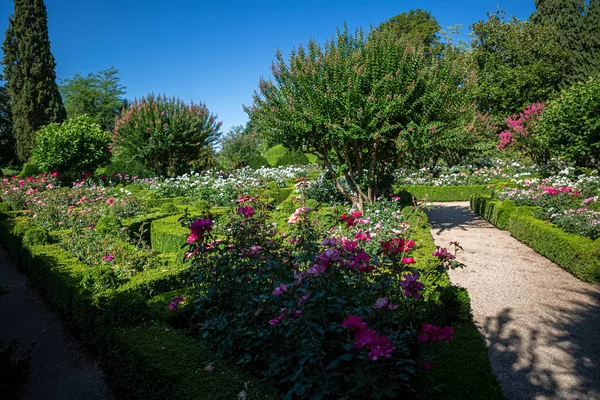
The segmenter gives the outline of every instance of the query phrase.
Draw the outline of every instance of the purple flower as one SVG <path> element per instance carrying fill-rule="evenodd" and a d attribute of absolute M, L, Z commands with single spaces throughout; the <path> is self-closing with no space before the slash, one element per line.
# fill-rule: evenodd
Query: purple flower
<path fill-rule="evenodd" d="M 254 215 L 254 211 L 253 207 L 249 206 L 245 206 L 243 207 L 239 207 L 237 210 L 237 212 L 247 218 L 250 217 Z"/>
<path fill-rule="evenodd" d="M 288 291 L 288 286 L 284 284 L 280 284 L 273 292 L 272 294 L 276 296 L 278 296 Z"/>
<path fill-rule="evenodd" d="M 416 299 L 420 299 L 422 297 L 420 293 L 424 286 L 423 283 L 419 282 L 420 274 L 418 273 L 410 273 L 403 276 L 403 280 L 400 283 L 404 290 L 405 297 Z"/>
<path fill-rule="evenodd" d="M 172 311 L 176 309 L 184 300 L 184 298 L 180 296 L 178 296 L 170 302 L 169 303 L 168 308 Z"/>

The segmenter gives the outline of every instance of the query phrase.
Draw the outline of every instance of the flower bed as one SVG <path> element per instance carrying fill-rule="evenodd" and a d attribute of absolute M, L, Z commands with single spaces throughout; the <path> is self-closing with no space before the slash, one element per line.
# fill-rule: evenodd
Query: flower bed
<path fill-rule="evenodd" d="M 423 359 L 415 356 L 422 353 L 437 366 L 457 357 L 444 350 L 451 335 L 450 325 L 461 330 L 472 326 L 468 315 L 457 318 L 456 311 L 469 305 L 450 285 L 446 274 L 439 268 L 441 259 L 450 267 L 453 256 L 442 251 L 433 255 L 435 249 L 424 213 L 420 213 L 415 223 L 407 224 L 411 208 L 388 207 L 384 201 L 365 210 L 370 217 L 346 213 L 339 226 L 340 209 L 309 201 L 315 212 L 286 199 L 276 211 L 271 189 L 264 192 L 263 211 L 249 195 L 233 208 L 199 209 L 178 203 L 195 202 L 188 196 L 161 202 L 160 209 L 148 208 L 147 190 L 139 186 L 104 187 L 86 182 L 71 189 L 48 186 L 49 182 L 27 194 L 28 179 L 16 189 L 28 211 L 42 199 L 49 199 L 34 212 L 8 211 L 14 207 L 0 206 L 0 240 L 53 305 L 82 336 L 99 350 L 106 372 L 118 395 L 136 398 L 234 398 L 242 393 L 257 398 L 278 398 L 292 386 L 296 396 L 307 397 L 321 386 L 315 386 L 323 373 L 315 362 L 310 361 L 299 375 L 268 389 L 256 383 L 265 378 L 272 383 L 279 373 L 297 365 L 299 354 L 318 354 L 318 348 L 331 348 L 336 357 L 327 361 L 331 382 L 324 395 L 338 394 L 341 380 L 354 368 L 362 369 L 370 377 L 364 380 L 383 395 L 418 390 L 423 398 L 429 396 L 429 384 L 419 388 L 429 373 L 422 369 Z M 214 317 L 196 319 L 191 332 L 200 332 L 199 326 L 206 325 L 213 336 L 196 339 L 182 335 L 181 308 L 195 296 L 204 300 L 206 286 L 185 287 L 198 272 L 182 262 L 187 229 L 182 228 L 180 218 L 192 222 L 191 214 L 212 222 L 192 225 L 197 232 L 186 240 L 195 247 L 201 235 L 215 224 L 216 239 L 228 241 L 236 235 L 235 243 L 242 244 L 233 258 L 249 271 L 242 275 L 237 263 L 228 273 L 243 286 L 246 278 L 253 282 L 264 311 L 253 317 L 246 304 L 235 301 L 242 292 L 221 296 L 251 320 L 235 328 L 238 338 L 232 343 L 227 329 L 215 335 Z M 300 322 L 309 320 L 324 347 L 299 340 L 291 343 L 287 357 L 276 356 L 272 372 L 261 373 L 264 363 L 254 351 L 237 353 L 254 333 L 266 335 L 252 344 L 266 350 L 283 337 L 307 335 Z M 225 241 L 211 249 L 220 255 L 204 267 L 223 269 L 234 254 Z M 329 303 L 333 324 L 322 325 L 322 333 L 315 327 L 321 323 L 318 310 Z M 292 264 L 302 265 L 306 287 L 298 287 Z M 302 310 L 289 305 L 297 296 L 305 298 Z M 491 376 L 487 360 L 479 365 L 483 375 Z M 325 337 L 336 337 L 346 341 L 341 348 Z M 351 298 L 358 285 L 363 287 L 364 297 Z M 238 343 L 224 352 L 214 345 Z M 234 367 L 220 357 L 226 356 L 245 368 Z M 326 277 L 326 286 L 316 284 L 318 276 Z M 346 307 L 334 300 L 337 296 L 348 303 Z M 327 231 L 331 244 L 321 243 Z M 72 210 L 91 209 L 82 216 Z M 355 325 L 350 315 L 362 318 Z M 198 260 L 198 255 L 188 254 L 189 260 Z M 481 340 L 477 351 L 486 352 Z M 263 267 L 274 274 L 260 274 Z M 123 201 L 136 207 L 120 207 Z"/>
<path fill-rule="evenodd" d="M 531 247 L 532 249 L 556 263 L 569 272 L 580 279 L 589 282 L 600 282 L 600 243 L 579 235 L 566 232 L 562 229 L 548 222 L 535 218 L 533 208 L 525 206 L 518 206 L 512 201 L 505 201 L 495 200 L 488 196 L 478 195 L 471 198 L 471 208 L 480 215 L 499 228 L 508 230 L 512 236 Z"/>

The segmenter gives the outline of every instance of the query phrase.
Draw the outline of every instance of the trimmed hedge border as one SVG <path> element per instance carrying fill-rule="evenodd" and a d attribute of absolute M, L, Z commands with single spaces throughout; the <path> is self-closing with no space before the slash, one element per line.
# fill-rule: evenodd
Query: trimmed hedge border
<path fill-rule="evenodd" d="M 471 198 L 471 209 L 500 229 L 508 230 L 513 237 L 527 245 L 540 254 L 559 265 L 574 276 L 586 282 L 600 282 L 600 243 L 595 242 L 590 239 L 576 234 L 568 233 L 548 222 L 537 219 L 533 215 L 531 207 L 518 207 L 511 201 L 494 200 L 490 196 L 476 195 Z"/>
<path fill-rule="evenodd" d="M 27 274 L 29 278 L 42 292 L 47 300 L 69 325 L 78 331 L 83 339 L 97 349 L 108 381 L 118 398 L 151 399 L 161 400 L 166 399 L 233 399 L 243 390 L 252 398 L 263 399 L 277 399 L 282 397 L 278 393 L 257 383 L 256 379 L 240 369 L 217 357 L 199 341 L 189 337 L 167 325 L 167 312 L 166 303 L 159 309 L 149 306 L 152 297 L 165 290 L 173 290 L 181 287 L 183 267 L 169 264 L 166 271 L 149 270 L 134 276 L 131 281 L 117 289 L 94 294 L 82 288 L 81 281 L 84 275 L 90 268 L 56 245 L 23 245 L 22 240 L 25 230 L 22 221 L 0 220 L 0 241 L 11 256 Z M 213 366 L 212 373 L 205 369 L 209 364 Z"/>
<path fill-rule="evenodd" d="M 424 200 L 426 197 L 428 201 L 436 202 L 455 201 L 466 201 L 470 200 L 471 196 L 475 194 L 490 194 L 493 190 L 487 187 L 490 185 L 477 185 L 473 186 L 395 186 L 394 189 L 395 193 L 408 192 L 415 198 L 418 200 Z"/>

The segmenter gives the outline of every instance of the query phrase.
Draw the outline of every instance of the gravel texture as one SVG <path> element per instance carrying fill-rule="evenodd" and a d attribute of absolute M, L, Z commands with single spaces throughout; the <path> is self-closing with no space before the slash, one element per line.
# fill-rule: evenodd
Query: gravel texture
<path fill-rule="evenodd" d="M 451 281 L 456 285 L 466 288 L 471 298 L 474 319 L 488 346 L 492 367 L 508 399 L 537 399 L 600 400 L 600 286 L 584 283 L 510 236 L 508 232 L 497 229 L 471 211 L 468 202 L 446 203 L 434 203 L 435 208 L 428 212 L 436 245 L 451 248 L 448 242 L 457 241 L 465 250 L 457 252 L 457 257 L 467 268 L 449 272 Z"/>
<path fill-rule="evenodd" d="M 105 383 L 102 371 L 99 367 L 97 361 L 72 334 L 58 317 L 30 286 L 26 276 L 18 270 L 8 258 L 6 252 L 0 248 L 0 285 L 8 288 L 8 293 L 0 297 L 0 340 L 5 343 L 13 339 L 19 340 L 19 349 L 24 351 L 31 347 L 31 378 L 22 389 L 24 400 L 78 400 L 82 399 L 99 400 L 115 399 L 113 395 Z"/>

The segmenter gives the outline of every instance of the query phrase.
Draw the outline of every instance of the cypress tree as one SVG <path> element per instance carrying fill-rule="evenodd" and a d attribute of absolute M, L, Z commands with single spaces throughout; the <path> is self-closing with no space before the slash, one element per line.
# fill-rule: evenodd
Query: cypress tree
<path fill-rule="evenodd" d="M 563 87 L 582 81 L 586 81 L 589 76 L 594 74 L 596 62 L 592 49 L 590 34 L 591 28 L 588 24 L 588 8 L 585 0 L 535 0 L 536 10 L 531 17 L 532 22 L 539 24 L 548 24 L 554 28 L 557 41 L 563 50 L 569 53 L 571 61 L 571 70 L 565 72 Z M 597 3 L 599 0 L 591 0 Z"/>
<path fill-rule="evenodd" d="M 591 75 L 595 75 L 600 74 L 600 0 L 590 0 L 590 1 L 586 15 L 586 26 L 588 30 L 587 38 L 588 38 L 589 49 L 592 61 L 591 70 Z"/>
<path fill-rule="evenodd" d="M 12 116 L 17 156 L 22 162 L 27 160 L 35 143 L 36 132 L 43 126 L 53 122 L 61 122 L 67 117 L 56 82 L 55 68 L 56 64 L 50 49 L 50 43 L 48 35 L 47 12 L 43 0 L 14 0 L 14 14 L 9 20 L 9 26 L 7 30 L 3 46 L 4 57 L 3 62 L 7 89 L 11 99 Z"/>
<path fill-rule="evenodd" d="M 0 165 L 6 165 L 14 159 L 14 140 L 12 132 L 12 126 L 10 102 L 10 98 L 5 86 L 0 86 Z M 0 81 L 2 80 L 2 76 L 0 74 Z"/>

